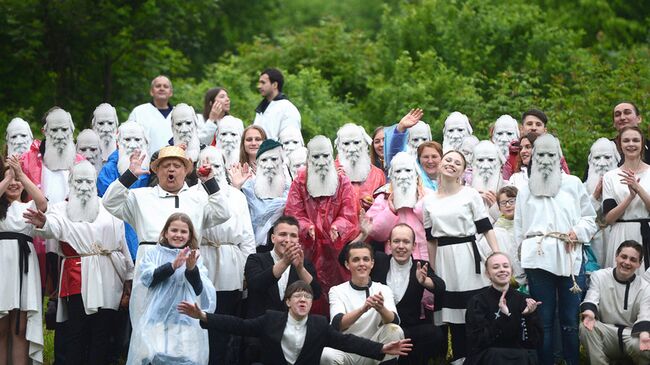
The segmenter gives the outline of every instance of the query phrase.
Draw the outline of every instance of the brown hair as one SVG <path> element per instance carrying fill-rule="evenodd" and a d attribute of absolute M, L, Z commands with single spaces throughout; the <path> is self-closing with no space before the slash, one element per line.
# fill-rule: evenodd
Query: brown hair
<path fill-rule="evenodd" d="M 242 134 L 240 146 L 240 156 L 239 160 L 240 164 L 248 163 L 249 162 L 248 157 L 245 151 L 244 144 L 245 139 L 248 132 L 249 131 L 253 129 L 257 130 L 260 134 L 262 138 L 263 141 L 267 139 L 267 137 L 266 133 L 263 128 L 257 125 L 251 125 L 244 129 L 244 130 Z"/>
<path fill-rule="evenodd" d="M 512 198 L 516 197 L 518 193 L 518 189 L 514 186 L 505 186 L 500 189 L 497 193 L 497 203 L 501 202 L 500 201 L 500 195 L 505 194 L 506 196 L 507 197 Z"/>
<path fill-rule="evenodd" d="M 436 150 L 440 156 L 441 158 L 443 155 L 442 148 L 441 144 L 435 141 L 427 141 L 423 143 L 417 148 L 417 156 L 418 162 L 425 148 L 432 148 Z"/>
<path fill-rule="evenodd" d="M 616 256 L 618 256 L 622 250 L 624 248 L 628 247 L 633 249 L 638 252 L 639 256 L 639 262 L 643 262 L 643 246 L 638 242 L 634 240 L 627 240 L 622 242 L 619 246 L 616 251 Z"/>
<path fill-rule="evenodd" d="M 169 241 L 165 238 L 165 234 L 169 228 L 172 222 L 177 221 L 185 222 L 188 226 L 190 234 L 186 246 L 188 246 L 192 249 L 198 249 L 198 242 L 193 224 L 190 217 L 186 213 L 177 212 L 170 215 L 165 224 L 160 234 L 159 242 L 169 247 Z"/>
<path fill-rule="evenodd" d="M 629 130 L 632 130 L 638 132 L 641 137 L 641 142 L 642 148 L 640 156 L 642 160 L 643 159 L 645 155 L 646 149 L 646 140 L 644 135 L 641 129 L 637 126 L 628 126 L 630 125 L 623 127 L 619 132 L 616 138 L 617 146 L 618 149 L 621 154 L 621 158 L 623 154 L 621 147 L 621 138 L 623 133 Z"/>
<path fill-rule="evenodd" d="M 288 286 L 285 291 L 284 299 L 285 301 L 289 299 L 290 299 L 293 294 L 299 292 L 305 292 L 313 296 L 313 291 L 310 285 L 305 282 L 306 281 L 301 280 L 297 280 Z"/>
<path fill-rule="evenodd" d="M 521 146 L 521 142 L 525 139 L 529 141 L 531 145 L 534 145 L 534 143 L 536 139 L 540 135 L 537 133 L 531 132 L 524 135 L 519 138 L 519 143 Z M 519 172 L 521 171 L 521 167 L 524 166 L 519 153 L 518 152 L 517 157 L 516 164 L 513 170 L 513 173 Z"/>
<path fill-rule="evenodd" d="M 384 170 L 385 168 L 383 164 L 384 156 L 378 156 L 376 152 L 375 151 L 374 144 L 374 140 L 377 134 L 381 131 L 383 132 L 384 127 L 382 126 L 376 128 L 373 132 L 371 137 L 372 139 L 370 151 L 371 164 Z"/>
<path fill-rule="evenodd" d="M 204 104 L 203 115 L 204 121 L 207 121 L 214 102 L 215 97 L 222 91 L 224 91 L 227 93 L 226 89 L 222 87 L 214 87 L 216 88 L 212 88 L 207 91 L 204 97 Z M 229 114 L 230 113 L 226 112 L 225 115 Z"/>

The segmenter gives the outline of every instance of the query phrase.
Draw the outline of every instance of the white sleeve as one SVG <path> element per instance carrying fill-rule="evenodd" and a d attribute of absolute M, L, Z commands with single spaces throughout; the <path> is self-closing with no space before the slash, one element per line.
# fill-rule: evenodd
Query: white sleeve
<path fill-rule="evenodd" d="M 596 213 L 591 203 L 591 200 L 582 183 L 577 184 L 579 204 L 580 204 L 581 216 L 577 224 L 573 226 L 573 230 L 576 234 L 578 241 L 586 243 L 590 241 L 595 233 L 598 231 L 598 227 L 595 221 L 596 217 Z"/>

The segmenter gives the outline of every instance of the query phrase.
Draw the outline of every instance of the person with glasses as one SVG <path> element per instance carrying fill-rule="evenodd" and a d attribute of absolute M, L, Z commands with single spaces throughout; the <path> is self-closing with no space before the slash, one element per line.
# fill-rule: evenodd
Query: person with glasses
<path fill-rule="evenodd" d="M 234 316 L 206 313 L 197 304 L 184 301 L 178 305 L 178 311 L 200 321 L 201 328 L 209 328 L 238 335 L 259 337 L 264 349 L 262 356 L 262 363 L 269 365 L 277 364 L 308 365 L 318 364 L 323 350 L 325 346 L 379 360 L 383 359 L 385 355 L 406 355 L 410 350 L 412 346 L 407 339 L 392 341 L 384 344 L 349 334 L 343 334 L 334 329 L 323 316 L 309 314 L 313 301 L 313 291 L 311 286 L 300 279 L 288 286 L 284 296 L 284 302 L 288 309 L 288 313 L 270 310 L 258 318 L 244 320 Z"/>
<path fill-rule="evenodd" d="M 514 237 L 514 221 L 515 207 L 518 190 L 515 186 L 504 186 L 497 193 L 497 203 L 499 207 L 500 215 L 494 225 L 494 230 L 499 248 L 500 252 L 507 253 L 511 260 L 513 274 L 512 272 L 513 283 L 510 283 L 515 287 L 519 287 L 522 292 L 527 293 L 526 280 L 525 272 L 521 266 L 518 253 L 519 247 Z"/>

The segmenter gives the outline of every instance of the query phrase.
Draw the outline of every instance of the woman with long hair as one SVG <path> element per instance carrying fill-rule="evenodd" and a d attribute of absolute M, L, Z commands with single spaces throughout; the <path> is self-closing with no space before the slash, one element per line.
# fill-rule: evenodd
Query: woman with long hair
<path fill-rule="evenodd" d="M 539 134 L 531 132 L 520 137 L 518 142 L 520 147 L 514 169 L 514 173 L 509 177 L 509 183 L 520 189 L 524 186 L 528 186 L 528 172 L 532 155 L 532 150 L 534 142 Z"/>
<path fill-rule="evenodd" d="M 230 115 L 231 103 L 227 90 L 222 87 L 216 87 L 208 90 L 204 97 L 204 106 L 202 114 L 203 122 L 199 129 L 199 138 L 202 144 L 209 145 L 213 144 L 218 127 L 219 122 L 227 118 L 232 119 L 243 129 L 243 123 L 240 119 Z"/>

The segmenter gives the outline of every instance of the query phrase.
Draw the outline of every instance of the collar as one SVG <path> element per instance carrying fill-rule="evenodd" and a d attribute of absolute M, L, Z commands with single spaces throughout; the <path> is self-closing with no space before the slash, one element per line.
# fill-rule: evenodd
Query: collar
<path fill-rule="evenodd" d="M 153 101 L 154 100 L 150 101 L 150 104 L 155 108 L 159 110 L 169 110 L 173 109 L 173 107 L 172 103 L 168 101 L 168 107 L 164 109 L 161 109 L 157 108 Z"/>
<path fill-rule="evenodd" d="M 492 285 L 489 285 L 489 289 L 488 289 L 491 296 L 495 297 L 500 298 L 503 293 L 503 292 L 499 290 Z M 506 298 L 509 297 L 509 292 L 514 289 L 510 285 L 507 290 L 506 297 Z"/>
<path fill-rule="evenodd" d="M 276 263 L 281 260 L 281 257 L 273 250 L 271 250 L 270 253 L 271 257 L 272 256 L 274 263 Z"/>
<path fill-rule="evenodd" d="M 308 316 L 306 316 L 302 319 L 301 320 L 297 320 L 289 313 L 287 317 L 287 324 L 292 326 L 303 327 L 305 326 L 308 318 Z"/>
<path fill-rule="evenodd" d="M 255 110 L 257 114 L 258 113 L 263 114 L 271 102 L 269 101 L 265 98 L 263 98 L 263 99 L 258 105 Z M 273 101 L 284 100 L 288 98 L 284 95 L 284 94 L 280 92 L 273 100 Z"/>
<path fill-rule="evenodd" d="M 352 288 L 359 291 L 364 291 L 368 292 L 368 291 L 372 285 L 372 280 L 369 280 L 369 284 L 366 286 L 358 286 L 353 283 L 351 279 L 349 282 L 349 283 Z"/>
<path fill-rule="evenodd" d="M 510 220 L 506 218 L 502 215 L 500 215 L 500 216 L 493 226 L 498 227 L 500 227 L 506 229 L 513 229 L 514 225 L 514 219 L 512 220 Z"/>
<path fill-rule="evenodd" d="M 628 285 L 634 281 L 636 277 L 636 274 L 633 274 L 629 280 L 625 281 L 619 280 L 616 275 L 616 268 L 613 268 L 612 270 L 612 274 L 616 282 L 617 282 L 620 284 Z"/>
<path fill-rule="evenodd" d="M 188 185 L 184 181 L 183 187 L 175 194 L 166 191 L 161 188 L 160 185 L 156 185 L 155 187 L 158 197 L 163 198 L 173 196 L 178 196 L 183 192 L 184 192 L 189 189 Z"/>
<path fill-rule="evenodd" d="M 404 271 L 409 270 L 412 266 L 412 255 L 406 263 L 402 264 L 398 263 L 395 259 L 393 255 L 391 255 L 391 261 L 390 259 L 391 268 L 393 268 L 397 270 L 398 271 Z"/>

